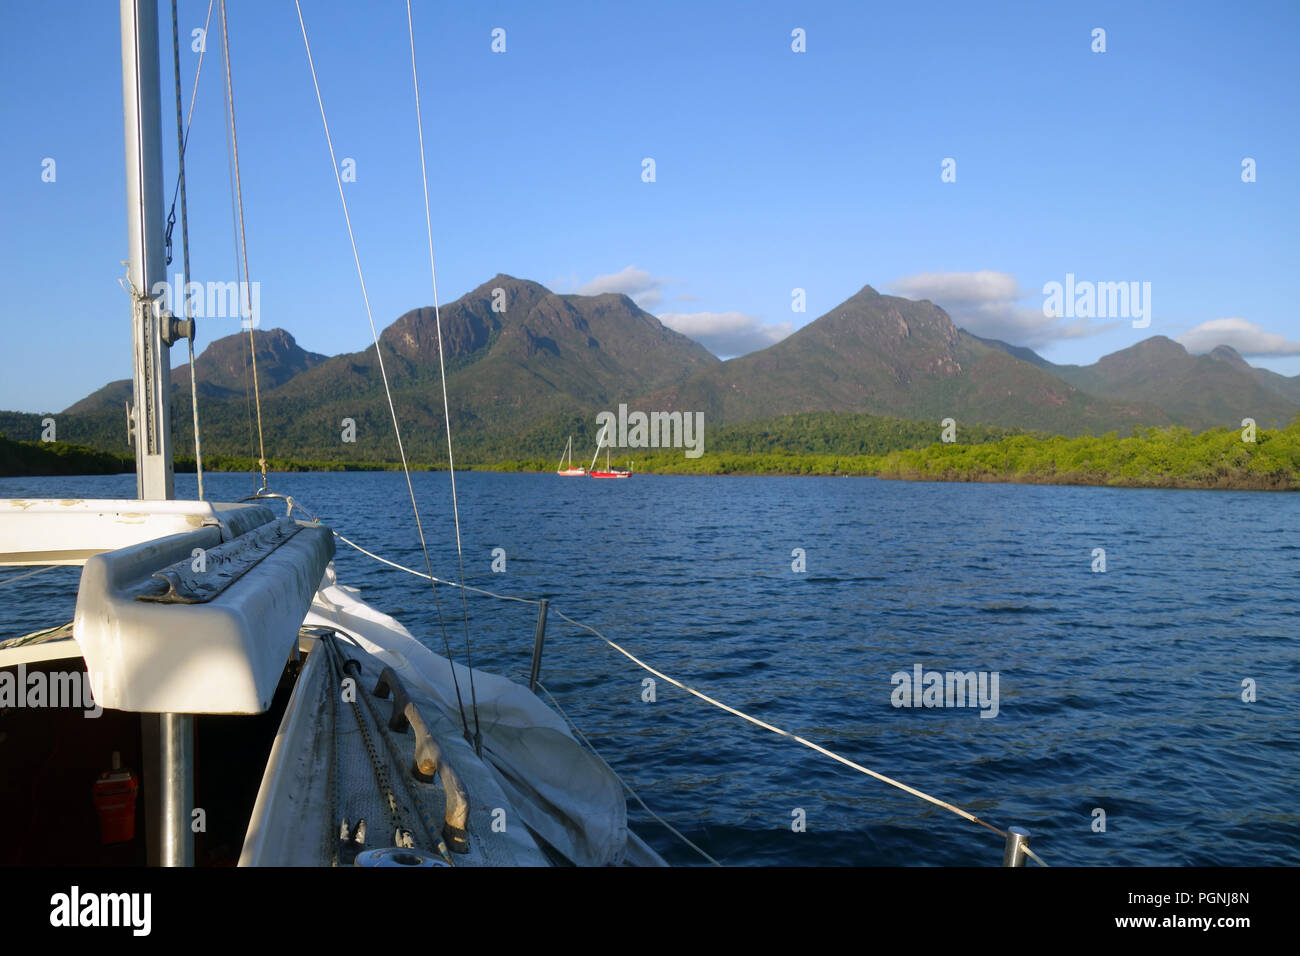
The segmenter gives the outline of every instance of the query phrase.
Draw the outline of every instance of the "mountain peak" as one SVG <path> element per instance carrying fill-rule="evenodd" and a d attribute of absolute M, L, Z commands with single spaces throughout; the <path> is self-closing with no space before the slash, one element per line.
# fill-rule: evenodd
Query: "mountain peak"
<path fill-rule="evenodd" d="M 1169 354 L 1187 354 L 1185 347 L 1174 340 L 1162 335 L 1155 335 L 1147 338 L 1135 344 L 1132 348 L 1150 352 L 1165 352 Z"/>
<path fill-rule="evenodd" d="M 1241 368 L 1248 369 L 1252 368 L 1246 360 L 1235 349 L 1230 346 L 1220 344 L 1208 353 L 1209 357 Z"/>
<path fill-rule="evenodd" d="M 239 331 L 211 340 L 195 360 L 197 389 L 208 398 L 222 398 L 243 394 L 250 382 L 249 335 L 248 331 Z M 327 357 L 301 348 L 289 332 L 279 327 L 267 330 L 254 329 L 251 334 L 256 356 L 258 384 L 262 391 L 268 391 L 325 361 Z M 64 410 L 70 413 L 83 413 L 111 407 L 120 409 L 123 401 L 133 397 L 133 384 L 130 378 L 110 383 Z M 190 370 L 187 363 L 171 369 L 170 380 L 173 389 L 189 390 Z M 210 328 L 211 322 L 201 327 Z"/>
<path fill-rule="evenodd" d="M 467 294 L 466 298 L 491 297 L 495 288 L 503 288 L 512 299 L 516 293 L 523 291 L 535 297 L 552 294 L 548 288 L 532 280 L 522 279 L 503 273 L 498 273 L 491 279 L 484 282 Z"/>
<path fill-rule="evenodd" d="M 799 331 L 825 329 L 844 329 L 847 325 L 874 339 L 873 347 L 880 347 L 885 341 L 896 342 L 919 336 L 920 340 L 936 342 L 952 359 L 951 351 L 957 344 L 958 330 L 944 311 L 929 301 L 919 301 L 880 293 L 867 284 L 855 295 Z"/>
<path fill-rule="evenodd" d="M 1181 344 L 1163 335 L 1156 335 L 1145 339 L 1128 347 L 1102 357 L 1097 363 L 1098 367 L 1162 364 L 1188 359 L 1190 355 Z"/>
<path fill-rule="evenodd" d="M 289 331 L 279 328 L 264 330 L 254 329 L 251 335 L 255 350 L 259 383 L 262 388 L 274 388 L 301 372 L 324 361 L 326 356 L 303 350 Z M 248 332 L 241 331 L 213 340 L 197 357 L 195 365 L 198 379 L 210 387 L 235 390 L 242 389 L 248 366 Z M 184 371 L 188 381 L 188 370 L 183 366 L 176 371 Z"/>

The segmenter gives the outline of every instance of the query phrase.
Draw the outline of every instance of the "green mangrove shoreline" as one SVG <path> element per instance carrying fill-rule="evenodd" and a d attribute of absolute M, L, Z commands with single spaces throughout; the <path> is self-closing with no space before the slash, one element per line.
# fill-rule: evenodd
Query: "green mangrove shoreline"
<path fill-rule="evenodd" d="M 1213 429 L 1196 435 L 1184 428 L 1142 429 L 1122 439 L 1116 433 L 1071 438 L 1021 434 L 975 444 L 937 443 L 921 448 L 899 448 L 878 454 L 847 455 L 771 452 L 707 452 L 699 458 L 688 458 L 679 450 L 635 450 L 618 458 L 623 465 L 632 459 L 636 474 L 731 476 L 860 476 L 894 480 L 1072 485 L 1145 488 L 1300 491 L 1300 424 L 1300 420 L 1282 429 L 1260 430 L 1251 435 L 1236 429 Z M 0 436 L 0 476 L 133 473 L 133 457 L 59 443 L 14 442 Z M 402 470 L 400 461 L 309 461 L 269 458 L 267 470 L 279 472 L 377 471 Z M 458 463 L 457 470 L 505 473 L 553 473 L 557 465 L 553 460 L 535 459 Z M 246 457 L 215 455 L 205 457 L 205 472 L 248 472 L 257 470 L 257 462 Z M 412 471 L 446 471 L 446 462 L 410 462 Z M 176 472 L 194 472 L 193 458 L 177 457 Z"/>

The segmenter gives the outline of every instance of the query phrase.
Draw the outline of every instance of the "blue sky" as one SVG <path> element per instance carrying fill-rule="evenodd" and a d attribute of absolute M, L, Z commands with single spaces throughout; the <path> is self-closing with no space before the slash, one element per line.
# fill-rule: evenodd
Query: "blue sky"
<path fill-rule="evenodd" d="M 1257 364 L 1300 375 L 1300 325 L 1291 288 L 1299 255 L 1296 108 L 1300 6 L 1293 3 L 1046 4 L 670 3 L 416 3 L 415 15 L 441 295 L 447 302 L 502 271 L 566 291 L 616 288 L 721 352 L 755 347 L 813 319 L 866 285 L 936 300 L 963 326 L 1034 347 L 1054 361 L 1085 363 L 1153 334 L 1236 343 Z M 0 252 L 9 276 L 0 408 L 55 412 L 130 369 L 127 299 L 118 284 L 126 249 L 117 3 L 7 3 L 0 32 Z M 261 284 L 261 326 L 288 328 L 306 349 L 332 354 L 366 347 L 369 333 L 292 2 L 228 2 L 251 278 Z M 338 156 L 357 163 L 347 192 L 376 315 L 382 325 L 431 299 L 403 2 L 303 4 Z M 232 281 L 234 258 L 215 14 L 187 159 L 193 272 L 197 281 Z M 1077 280 L 1151 282 L 1151 327 L 1098 319 L 1077 323 L 1042 316 L 1043 284 Z M 186 102 L 197 60 L 187 37 L 204 22 L 208 0 L 180 0 Z M 176 169 L 170 44 L 163 45 L 165 159 L 170 185 Z M 200 344 L 237 330 L 237 319 L 201 321 Z M 792 288 L 806 289 L 807 312 L 791 312 Z M 492 29 L 506 30 L 506 53 L 491 52 Z M 1255 159 L 1258 181 L 1242 183 L 1241 161 Z M 806 53 L 791 51 L 793 29 L 806 30 Z M 956 182 L 940 181 L 944 159 L 956 160 Z M 656 182 L 642 182 L 643 158 L 655 159 Z M 1106 30 L 1106 53 L 1091 51 L 1096 27 Z M 42 182 L 43 159 L 55 159 L 56 181 Z"/>

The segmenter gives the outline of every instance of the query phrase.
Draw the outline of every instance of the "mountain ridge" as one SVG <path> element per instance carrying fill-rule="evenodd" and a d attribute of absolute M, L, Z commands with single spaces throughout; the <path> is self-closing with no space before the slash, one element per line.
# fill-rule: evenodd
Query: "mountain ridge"
<path fill-rule="evenodd" d="M 682 383 L 644 397 L 646 401 L 672 409 L 703 408 L 719 421 L 728 423 L 789 413 L 822 410 L 927 419 L 951 417 L 959 421 L 1071 433 L 1092 429 L 1108 430 L 1135 424 L 1168 425 L 1171 418 L 1158 408 L 1145 403 L 1113 402 L 1087 393 L 1036 366 L 959 329 L 942 309 L 928 301 L 882 295 L 869 286 L 776 344 L 703 371 Z"/>
<path fill-rule="evenodd" d="M 1029 349 L 969 333 L 933 302 L 881 294 L 870 284 L 778 343 L 723 362 L 617 292 L 590 296 L 556 293 L 533 281 L 500 273 L 445 306 L 409 309 L 382 330 L 378 343 L 408 450 L 425 456 L 445 455 L 440 366 L 444 361 L 454 439 L 469 450 L 539 448 L 568 432 L 591 442 L 594 413 L 621 405 L 652 410 L 703 411 L 710 425 L 729 425 L 807 413 L 857 415 L 1021 429 L 1069 435 L 1175 424 L 1201 429 L 1253 417 L 1262 425 L 1284 423 L 1300 410 L 1300 381 L 1251 366 L 1228 345 L 1196 357 L 1165 336 L 1152 336 L 1086 366 L 1056 365 Z M 283 330 L 254 331 L 264 418 L 282 456 L 385 460 L 395 447 L 376 347 L 328 357 L 305 351 Z M 241 332 L 210 342 L 197 359 L 205 450 L 250 454 L 244 361 L 249 336 Z M 109 384 L 64 410 L 74 420 L 76 440 L 116 450 L 122 443 L 122 402 L 131 396 L 129 379 Z M 193 442 L 181 425 L 189 420 L 188 366 L 172 371 L 175 432 L 178 450 Z M 340 447 L 341 423 L 356 423 L 357 446 Z M 437 349 L 440 323 L 444 354 Z"/>
<path fill-rule="evenodd" d="M 1059 378 L 1093 394 L 1108 394 L 1124 401 L 1152 404 L 1164 410 L 1174 423 L 1195 429 L 1237 424 L 1244 417 L 1285 425 L 1300 409 L 1300 376 L 1291 378 L 1250 365 L 1235 349 L 1223 344 L 1202 355 L 1191 355 L 1183 345 L 1163 335 L 1155 335 L 1102 357 L 1091 365 L 1057 365 L 1031 352 L 1032 361 Z M 1009 352 L 1030 352 L 995 340 L 982 340 L 991 346 Z"/>

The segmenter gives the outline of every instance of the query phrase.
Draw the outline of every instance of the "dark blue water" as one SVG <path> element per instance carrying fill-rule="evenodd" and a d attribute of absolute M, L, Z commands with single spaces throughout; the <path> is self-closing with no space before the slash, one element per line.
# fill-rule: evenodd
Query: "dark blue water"
<path fill-rule="evenodd" d="M 594 625 L 657 668 L 730 704 L 975 813 L 998 826 L 1028 826 L 1036 850 L 1052 864 L 1193 865 L 1300 864 L 1300 675 L 1294 595 L 1300 568 L 1300 496 L 1276 494 L 886 482 L 865 479 L 637 477 L 619 482 L 523 475 L 461 474 L 458 482 L 468 581 L 503 593 L 550 598 L 557 609 Z M 998 836 L 658 683 L 655 703 L 642 702 L 643 672 L 598 640 L 551 617 L 541 677 L 567 712 L 650 806 L 723 862 L 738 864 L 997 864 L 1002 850 Z M 423 566 L 403 478 L 399 473 L 273 475 L 272 487 L 294 495 L 342 533 L 401 564 Z M 441 636 L 428 585 L 340 547 L 339 576 L 442 653 Z M 509 675 L 527 674 L 536 619 L 532 607 L 470 597 L 474 664 Z M 988 720 L 975 708 L 894 708 L 892 673 L 925 670 L 998 672 L 999 714 Z M 72 617 L 76 570 L 58 570 L 0 590 L 3 637 Z M 455 551 L 446 474 L 414 475 L 437 574 L 455 577 Z M 133 476 L 2 480 L 0 496 L 134 496 Z M 670 861 L 692 862 L 671 836 L 634 809 L 633 823 Z M 230 500 L 253 489 L 248 475 L 210 475 L 208 496 Z M 492 549 L 506 551 L 506 573 L 491 572 Z M 1106 549 L 1106 573 L 1092 572 L 1094 548 Z M 791 571 L 794 548 L 806 551 L 806 573 Z M 460 613 L 458 596 L 443 590 L 444 613 Z M 1242 702 L 1245 679 L 1256 682 L 1258 700 Z M 193 476 L 180 476 L 177 494 L 193 495 Z M 791 831 L 797 808 L 806 815 L 806 832 Z M 1106 831 L 1094 832 L 1096 808 L 1106 811 Z M 462 654 L 458 616 L 448 633 Z"/>

